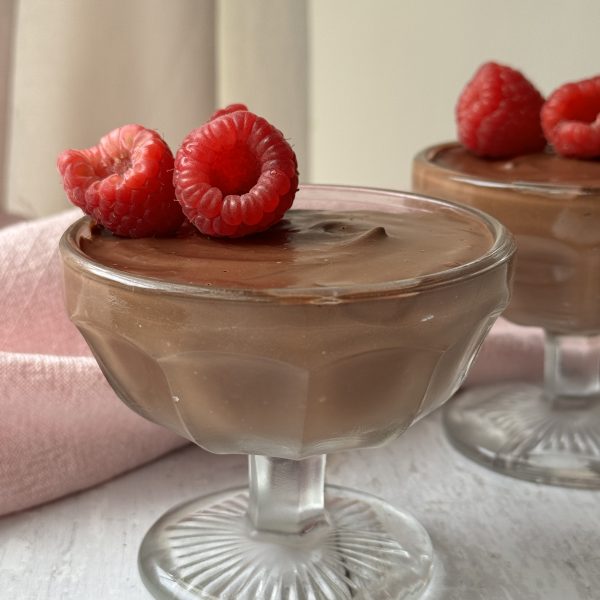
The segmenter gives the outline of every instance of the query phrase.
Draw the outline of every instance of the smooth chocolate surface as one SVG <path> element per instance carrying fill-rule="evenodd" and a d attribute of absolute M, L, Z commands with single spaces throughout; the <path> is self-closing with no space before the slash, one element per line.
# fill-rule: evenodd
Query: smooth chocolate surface
<path fill-rule="evenodd" d="M 508 159 L 487 159 L 478 157 L 460 145 L 447 145 L 436 149 L 431 155 L 431 160 L 440 167 L 446 168 L 459 173 L 498 182 L 523 183 L 546 185 L 550 184 L 571 187 L 587 188 L 591 187 L 600 189 L 600 161 L 594 160 L 583 160 L 564 158 L 550 152 L 544 152 L 519 156 Z"/>
<path fill-rule="evenodd" d="M 485 254 L 493 242 L 492 234 L 485 224 L 471 215 L 440 206 L 440 210 L 404 211 L 393 213 L 369 211 L 336 212 L 308 210 L 291 210 L 280 224 L 266 232 L 238 240 L 213 239 L 191 231 L 178 238 L 155 238 L 127 239 L 96 231 L 89 237 L 80 237 L 80 245 L 84 253 L 98 262 L 127 272 L 174 282 L 216 287 L 250 289 L 328 287 L 380 283 L 431 275 L 452 267 L 466 264 Z"/>

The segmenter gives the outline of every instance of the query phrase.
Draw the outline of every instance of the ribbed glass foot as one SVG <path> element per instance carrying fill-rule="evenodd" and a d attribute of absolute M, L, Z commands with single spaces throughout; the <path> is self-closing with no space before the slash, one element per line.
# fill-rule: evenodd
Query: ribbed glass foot
<path fill-rule="evenodd" d="M 504 474 L 536 482 L 582 488 L 600 488 L 600 403 L 595 399 L 571 400 L 567 403 L 551 402 L 541 387 L 522 382 L 474 388 L 460 394 L 447 405 L 444 418 L 446 430 L 453 445 L 466 456 Z"/>
<path fill-rule="evenodd" d="M 428 535 L 417 521 L 375 497 L 338 487 L 326 486 L 326 522 L 300 535 L 257 532 L 247 516 L 248 492 L 245 488 L 212 495 L 192 501 L 165 514 L 148 532 L 140 548 L 139 567 L 145 585 L 156 598 L 174 600 L 367 600 L 414 599 L 419 597 L 430 580 L 432 568 L 432 548 Z"/>

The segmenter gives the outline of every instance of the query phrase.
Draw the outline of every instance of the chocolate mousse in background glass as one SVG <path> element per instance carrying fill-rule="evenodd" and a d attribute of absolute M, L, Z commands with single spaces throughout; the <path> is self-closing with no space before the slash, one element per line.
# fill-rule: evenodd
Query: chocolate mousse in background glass
<path fill-rule="evenodd" d="M 445 426 L 451 441 L 464 454 L 502 473 L 538 482 L 588 488 L 600 488 L 600 162 L 562 158 L 548 152 L 526 155 L 510 159 L 485 159 L 477 157 L 455 142 L 429 147 L 416 156 L 413 166 L 413 190 L 475 207 L 499 219 L 515 236 L 518 248 L 512 298 L 504 316 L 517 324 L 544 328 L 545 335 L 544 385 L 515 382 L 477 387 L 463 393 L 445 409 Z"/>
<path fill-rule="evenodd" d="M 92 229 L 87 217 L 70 226 L 60 242 L 68 313 L 88 342 L 109 382 L 127 405 L 145 417 L 171 429 L 211 452 L 249 454 L 249 488 L 229 490 L 189 501 L 165 514 L 147 533 L 138 556 L 143 581 L 155 598 L 239 600 L 376 600 L 420 597 L 432 574 L 433 554 L 428 534 L 413 517 L 368 494 L 324 484 L 325 453 L 377 446 L 397 437 L 413 423 L 447 400 L 458 389 L 487 331 L 508 303 L 514 240 L 503 226 L 481 212 L 413 194 L 345 187 L 302 186 L 285 221 L 266 232 L 240 240 L 212 240 L 198 234 L 168 239 L 123 239 Z"/>

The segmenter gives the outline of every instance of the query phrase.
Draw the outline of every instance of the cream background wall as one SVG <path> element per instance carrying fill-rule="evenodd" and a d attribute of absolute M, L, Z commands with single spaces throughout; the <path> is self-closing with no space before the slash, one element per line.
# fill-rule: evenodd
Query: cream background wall
<path fill-rule="evenodd" d="M 313 181 L 370 185 L 405 189 L 410 185 L 410 165 L 413 154 L 425 145 L 455 137 L 453 114 L 454 105 L 462 87 L 481 62 L 493 59 L 521 69 L 546 95 L 563 82 L 600 74 L 600 2 L 595 0 L 503 0 L 499 2 L 462 0 L 309 0 L 309 52 L 310 176 Z"/>

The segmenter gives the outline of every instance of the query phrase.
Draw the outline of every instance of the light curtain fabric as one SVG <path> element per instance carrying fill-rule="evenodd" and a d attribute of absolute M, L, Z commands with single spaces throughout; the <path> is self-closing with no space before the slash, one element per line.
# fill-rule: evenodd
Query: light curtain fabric
<path fill-rule="evenodd" d="M 217 4 L 217 62 L 218 66 L 217 95 L 223 105 L 240 100 L 255 108 L 258 113 L 265 115 L 284 132 L 297 154 L 301 181 L 309 182 L 308 140 L 309 136 L 308 61 L 307 0 L 289 0 L 280 2 L 276 0 L 223 0 Z"/>
<path fill-rule="evenodd" d="M 29 216 L 47 215 L 67 207 L 55 168 L 56 155 L 63 149 L 89 147 L 111 128 L 135 121 L 162 133 L 174 152 L 187 132 L 202 123 L 219 104 L 246 101 L 251 109 L 272 121 L 289 137 L 297 150 L 304 181 L 306 177 L 307 113 L 306 0 L 100 0 L 1 0 L 0 25 L 13 22 L 12 67 L 3 80 L 13 83 L 4 96 L 7 106 L 5 136 L 0 142 L 5 149 L 4 207 L 10 211 Z"/>
<path fill-rule="evenodd" d="M 7 144 L 8 106 L 10 94 L 12 74 L 11 62 L 13 53 L 12 48 L 14 13 L 14 8 L 15 0 L 4 0 L 0 2 L 0 211 L 3 205 L 3 196 L 4 196 L 6 165 L 5 155 Z"/>

